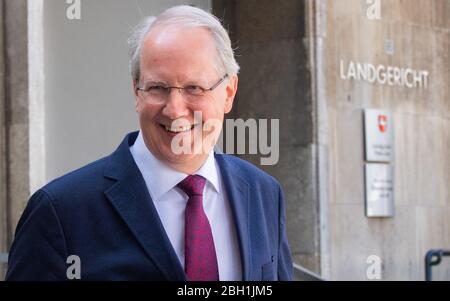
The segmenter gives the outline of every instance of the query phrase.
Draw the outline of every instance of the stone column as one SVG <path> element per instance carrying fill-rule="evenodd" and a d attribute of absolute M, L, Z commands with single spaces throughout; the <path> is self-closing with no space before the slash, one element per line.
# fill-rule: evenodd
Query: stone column
<path fill-rule="evenodd" d="M 0 56 L 0 97 L 1 101 L 0 106 L 0 252 L 6 252 L 7 248 L 7 225 L 6 186 L 6 146 L 5 111 L 6 105 L 4 94 L 5 71 L 4 66 L 4 56 Z M 0 49 L 3 51 L 4 47 L 3 40 L 4 42 L 3 17 L 3 0 L 0 3 Z M 3 279 L 4 271 L 4 265 L 0 263 L 0 280 Z"/>
<path fill-rule="evenodd" d="M 3 105 L 2 136 L 2 156 L 4 181 L 2 180 L 4 191 L 1 196 L 6 207 L 6 239 L 9 245 L 11 243 L 16 225 L 29 197 L 29 135 L 28 96 L 28 64 L 27 55 L 28 51 L 27 34 L 27 0 L 22 0 L 16 1 L 2 1 L 2 27 L 3 55 L 0 60 L 3 64 Z M 5 215 L 5 210 L 1 210 L 3 215 Z M 5 227 L 4 221 L 1 226 Z"/>

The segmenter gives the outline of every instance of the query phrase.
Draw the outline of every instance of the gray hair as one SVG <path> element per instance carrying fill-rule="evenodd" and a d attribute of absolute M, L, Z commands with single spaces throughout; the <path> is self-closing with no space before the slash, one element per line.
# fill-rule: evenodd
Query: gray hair
<path fill-rule="evenodd" d="M 157 25 L 178 25 L 186 27 L 199 27 L 208 29 L 211 34 L 217 50 L 217 55 L 216 68 L 218 73 L 232 75 L 238 74 L 239 70 L 239 66 L 235 59 L 229 36 L 219 19 L 204 10 L 190 6 L 184 5 L 180 5 L 168 9 L 156 17 L 151 16 L 146 18 L 139 24 L 135 28 L 128 40 L 130 55 L 130 71 L 133 79 L 138 81 L 140 77 L 140 64 L 142 45 L 146 35 Z"/>

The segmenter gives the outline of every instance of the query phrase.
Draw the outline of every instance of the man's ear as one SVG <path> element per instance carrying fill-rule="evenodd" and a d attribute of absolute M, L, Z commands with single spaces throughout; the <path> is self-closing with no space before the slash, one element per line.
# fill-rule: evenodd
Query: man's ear
<path fill-rule="evenodd" d="M 132 81 L 133 92 L 135 97 L 135 109 L 137 113 L 138 111 L 138 106 L 139 102 L 137 86 L 138 85 L 138 81 L 134 79 Z"/>
<path fill-rule="evenodd" d="M 232 75 L 234 76 L 231 76 L 226 88 L 226 98 L 224 112 L 226 114 L 230 112 L 232 108 L 235 96 L 237 91 L 238 85 L 238 76 L 236 75 Z"/>
<path fill-rule="evenodd" d="M 138 97 L 138 91 L 137 89 L 138 81 L 134 79 L 133 78 L 132 83 L 133 90 L 135 97 Z"/>

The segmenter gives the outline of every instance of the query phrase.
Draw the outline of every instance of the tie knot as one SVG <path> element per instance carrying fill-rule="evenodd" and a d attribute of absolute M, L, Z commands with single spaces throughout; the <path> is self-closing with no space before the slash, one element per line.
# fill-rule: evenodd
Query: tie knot
<path fill-rule="evenodd" d="M 197 175 L 190 175 L 187 177 L 177 185 L 177 186 L 185 192 L 188 196 L 189 197 L 196 195 L 198 195 L 202 196 L 204 187 L 206 182 L 206 179 L 201 176 Z"/>

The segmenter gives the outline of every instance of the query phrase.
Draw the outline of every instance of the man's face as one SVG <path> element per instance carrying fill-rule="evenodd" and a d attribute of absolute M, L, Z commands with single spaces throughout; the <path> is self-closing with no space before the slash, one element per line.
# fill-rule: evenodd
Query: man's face
<path fill-rule="evenodd" d="M 187 172 L 197 168 L 203 163 L 211 149 L 204 146 L 200 150 L 198 140 L 201 136 L 203 142 L 209 141 L 220 133 L 222 122 L 225 114 L 231 110 L 237 87 L 237 76 L 231 76 L 214 89 L 197 98 L 195 102 L 189 101 L 189 96 L 174 88 L 158 102 L 150 101 L 146 93 L 135 89 L 136 105 L 141 129 L 146 145 L 154 156 L 178 170 Z M 139 82 L 134 84 L 140 87 L 154 85 L 184 87 L 193 85 L 208 89 L 220 80 L 226 74 L 218 74 L 215 67 L 217 53 L 210 32 L 202 28 L 177 28 L 173 26 L 155 28 L 146 36 L 142 49 L 140 65 L 141 70 Z M 187 146 L 193 151 L 178 153 L 173 148 L 173 139 L 180 142 L 185 151 Z M 195 111 L 197 116 L 201 115 L 201 119 L 194 118 Z M 197 141 L 194 146 L 194 138 L 197 134 Z M 183 128 L 188 130 L 179 132 Z"/>

